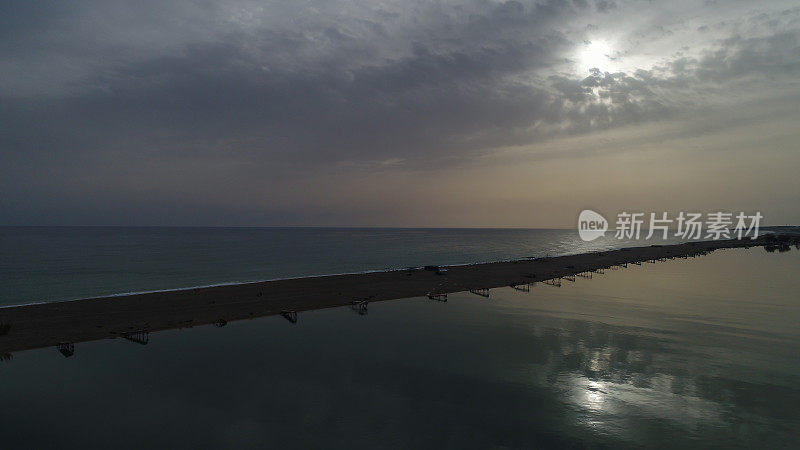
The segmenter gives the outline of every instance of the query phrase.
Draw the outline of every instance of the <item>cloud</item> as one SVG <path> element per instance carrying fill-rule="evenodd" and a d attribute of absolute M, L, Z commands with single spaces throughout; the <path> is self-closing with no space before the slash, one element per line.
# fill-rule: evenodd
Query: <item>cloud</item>
<path fill-rule="evenodd" d="M 260 172 L 266 177 L 281 177 L 311 169 L 339 171 L 372 164 L 381 169 L 422 168 L 431 170 L 476 160 L 502 147 L 528 146 L 558 138 L 688 116 L 746 98 L 768 100 L 795 86 L 799 67 L 798 8 L 774 7 L 740 16 L 741 3 L 730 6 L 729 20 L 697 22 L 675 10 L 644 13 L 639 2 L 595 2 L 593 10 L 586 2 L 475 2 L 389 2 L 385 4 L 293 2 L 277 6 L 246 2 L 152 2 L 138 5 L 108 1 L 7 6 L 0 28 L 6 46 L 0 52 L 0 143 L 5 187 L 23 195 L 21 186 L 36 186 L 45 198 L 54 179 L 88 188 L 97 184 L 95 172 L 147 175 L 188 180 L 195 176 L 186 167 L 238 167 L 240 173 Z M 610 67 L 582 73 L 576 69 L 575 51 L 600 35 L 616 44 Z M 153 163 L 165 170 L 155 175 Z M 120 192 L 131 189 L 120 181 Z"/>

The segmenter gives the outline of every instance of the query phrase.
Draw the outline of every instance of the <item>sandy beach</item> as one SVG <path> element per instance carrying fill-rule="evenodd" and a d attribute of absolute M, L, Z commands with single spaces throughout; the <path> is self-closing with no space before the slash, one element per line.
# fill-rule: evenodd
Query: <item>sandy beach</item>
<path fill-rule="evenodd" d="M 231 321 L 281 314 L 283 310 L 298 314 L 309 310 L 421 296 L 431 296 L 445 301 L 447 293 L 525 285 L 538 282 L 557 283 L 560 278 L 627 264 L 656 263 L 660 260 L 700 256 L 716 249 L 772 245 L 763 236 L 757 240 L 731 240 L 687 243 L 675 245 L 639 247 L 574 255 L 457 266 L 417 268 L 403 270 L 300 278 L 93 298 L 7 307 L 0 310 L 0 355 L 25 350 L 94 340 L 124 337 L 130 333 L 144 333 L 216 323 L 221 326 Z"/>

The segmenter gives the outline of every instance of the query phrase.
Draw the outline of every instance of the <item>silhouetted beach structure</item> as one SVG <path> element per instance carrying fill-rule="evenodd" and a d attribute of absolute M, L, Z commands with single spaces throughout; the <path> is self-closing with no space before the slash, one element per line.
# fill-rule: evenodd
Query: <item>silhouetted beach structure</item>
<path fill-rule="evenodd" d="M 554 279 L 549 279 L 544 281 L 545 284 L 557 287 L 561 287 L 561 278 L 552 278 Z"/>
<path fill-rule="evenodd" d="M 796 249 L 800 249 L 800 237 L 793 235 L 784 234 L 782 235 L 774 235 L 770 234 L 765 236 L 766 243 L 764 247 L 767 252 L 775 252 L 776 250 L 781 253 L 790 251 L 791 247 L 791 244 L 794 244 Z"/>
<path fill-rule="evenodd" d="M 427 295 L 430 300 L 433 300 L 443 302 L 447 302 L 447 294 L 445 293 L 438 294 L 434 293 L 430 293 Z"/>
<path fill-rule="evenodd" d="M 147 345 L 149 341 L 149 332 L 146 330 L 139 330 L 132 332 L 123 334 L 122 337 L 127 340 L 136 343 L 143 345 Z"/>
<path fill-rule="evenodd" d="M 768 252 L 775 252 L 776 250 L 780 253 L 782 253 L 790 251 L 791 249 L 790 245 L 781 243 L 779 244 L 773 245 L 769 245 L 765 246 L 765 250 Z"/>
<path fill-rule="evenodd" d="M 531 290 L 531 283 L 523 283 L 525 284 L 510 285 L 511 288 L 522 292 L 530 292 Z"/>
<path fill-rule="evenodd" d="M 354 301 L 351 305 L 351 309 L 355 311 L 360 315 L 366 315 L 368 312 L 368 302 L 366 301 Z"/>
<path fill-rule="evenodd" d="M 469 292 L 482 297 L 488 298 L 490 297 L 489 290 L 488 288 L 484 288 L 482 289 L 475 289 L 469 290 Z"/>
<path fill-rule="evenodd" d="M 64 357 L 68 358 L 74 355 L 75 348 L 73 343 L 66 342 L 62 342 L 57 345 L 57 349 Z"/>
<path fill-rule="evenodd" d="M 293 310 L 282 310 L 280 314 L 286 319 L 292 323 L 297 323 L 298 317 L 297 312 Z"/>

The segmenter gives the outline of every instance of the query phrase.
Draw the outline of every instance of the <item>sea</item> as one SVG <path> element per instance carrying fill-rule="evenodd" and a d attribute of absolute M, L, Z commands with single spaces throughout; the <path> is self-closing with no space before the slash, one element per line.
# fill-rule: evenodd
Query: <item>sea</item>
<path fill-rule="evenodd" d="M 615 238 L 613 232 L 591 242 L 581 241 L 576 230 L 540 229 L 409 229 L 387 228 L 221 228 L 143 227 L 0 227 L 0 306 L 73 299 L 116 294 L 285 278 L 396 269 L 429 265 L 467 264 L 530 257 L 552 256 L 632 246 L 680 242 L 679 238 L 645 240 L 643 235 L 637 240 Z"/>
<path fill-rule="evenodd" d="M 451 294 L 446 302 L 414 298 L 369 303 L 366 315 L 347 307 L 301 312 L 296 324 L 277 316 L 151 333 L 146 346 L 118 338 L 75 344 L 75 354 L 66 359 L 55 347 L 18 352 L 0 361 L 0 428 L 4 448 L 171 448 L 738 448 L 796 448 L 800 438 L 800 251 L 769 252 L 757 247 L 720 250 L 701 257 L 610 269 L 555 286 L 541 284 L 491 289 L 488 298 L 466 292 Z M 5 305 L 243 281 L 400 268 L 430 264 L 463 264 L 535 256 L 555 255 L 655 243 L 648 241 L 622 242 L 610 237 L 586 243 L 571 230 L 252 228 L 0 228 L 0 303 Z"/>

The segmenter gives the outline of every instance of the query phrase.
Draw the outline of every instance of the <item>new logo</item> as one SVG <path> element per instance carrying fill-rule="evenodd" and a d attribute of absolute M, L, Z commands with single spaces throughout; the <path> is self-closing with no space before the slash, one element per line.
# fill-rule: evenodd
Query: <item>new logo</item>
<path fill-rule="evenodd" d="M 604 235 L 608 228 L 608 221 L 600 214 L 589 209 L 581 211 L 578 220 L 578 230 L 580 238 L 584 241 L 592 241 Z"/>

